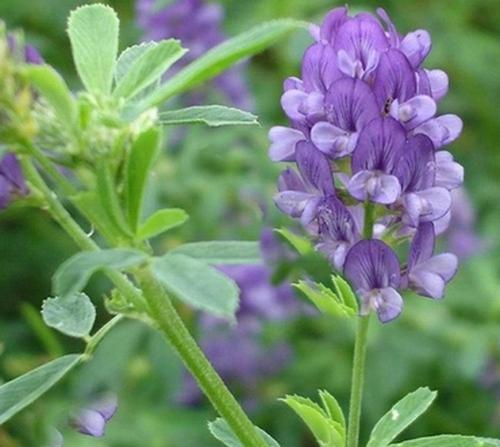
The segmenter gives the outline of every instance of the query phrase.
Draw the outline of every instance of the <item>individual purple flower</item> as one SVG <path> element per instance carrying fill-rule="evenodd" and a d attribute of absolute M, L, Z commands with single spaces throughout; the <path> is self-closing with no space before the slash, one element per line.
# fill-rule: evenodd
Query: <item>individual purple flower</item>
<path fill-rule="evenodd" d="M 21 168 L 17 159 L 13 153 L 7 153 L 0 159 L 0 210 L 7 207 L 15 197 L 24 196 L 28 194 L 28 190 Z"/>
<path fill-rule="evenodd" d="M 80 433 L 94 437 L 100 437 L 104 436 L 106 427 L 107 424 L 117 411 L 118 405 L 117 397 L 114 395 L 107 395 L 80 411 L 76 417 L 71 420 L 71 425 Z"/>
<path fill-rule="evenodd" d="M 305 52 L 302 62 L 301 78 L 290 77 L 285 80 L 281 106 L 290 120 L 290 127 L 276 127 L 270 130 L 270 158 L 274 161 L 295 162 L 301 176 L 289 168 L 281 175 L 278 184 L 280 193 L 274 198 L 279 209 L 301 223 L 314 240 L 316 249 L 325 254 L 335 270 L 344 271 L 358 289 L 363 314 L 374 308 L 382 321 L 388 321 L 397 316 L 402 308 L 401 291 L 410 287 L 425 296 L 443 297 L 445 285 L 454 274 L 454 257 L 448 254 L 433 255 L 434 237 L 446 231 L 451 222 L 452 194 L 463 184 L 463 168 L 443 146 L 452 143 L 462 132 L 462 120 L 454 114 L 437 115 L 437 103 L 448 93 L 449 81 L 445 71 L 423 67 L 432 46 L 430 35 L 423 29 L 400 34 L 384 9 L 377 9 L 381 22 L 373 15 L 364 12 L 351 17 L 344 6 L 328 13 L 321 26 L 310 26 L 314 42 Z M 393 251 L 381 239 L 395 244 L 410 241 L 409 261 L 401 266 Z M 406 272 L 401 282 L 398 275 L 400 271 Z M 361 241 L 361 231 L 369 243 Z"/>
<path fill-rule="evenodd" d="M 210 49 L 224 41 L 226 37 L 222 31 L 222 22 L 225 15 L 221 5 L 214 3 L 207 3 L 202 0 L 176 0 L 163 7 L 157 7 L 157 0 L 136 0 L 137 21 L 144 34 L 144 40 L 159 40 L 171 38 L 179 39 L 189 52 L 171 69 L 175 72 L 204 54 Z M 214 81 L 215 86 L 228 100 L 232 104 L 247 109 L 252 109 L 252 101 L 245 82 L 243 69 L 244 65 L 240 64 L 218 76 Z M 193 95 L 190 102 L 195 102 Z"/>
<path fill-rule="evenodd" d="M 376 311 L 379 318 L 384 323 L 392 320 L 400 314 L 403 306 L 403 300 L 397 290 L 399 288 L 401 279 L 399 261 L 393 250 L 382 241 L 373 239 L 360 241 L 353 246 L 346 257 L 344 268 L 344 273 L 354 287 L 361 302 L 360 315 L 366 315 L 372 310 Z"/>
<path fill-rule="evenodd" d="M 435 240 L 435 233 L 433 224 L 430 221 L 419 225 L 411 244 L 407 270 L 407 275 L 408 287 L 416 291 L 421 295 L 436 299 L 443 298 L 445 286 L 452 278 L 456 274 L 458 263 L 457 257 L 450 253 L 445 253 L 434 256 Z"/>

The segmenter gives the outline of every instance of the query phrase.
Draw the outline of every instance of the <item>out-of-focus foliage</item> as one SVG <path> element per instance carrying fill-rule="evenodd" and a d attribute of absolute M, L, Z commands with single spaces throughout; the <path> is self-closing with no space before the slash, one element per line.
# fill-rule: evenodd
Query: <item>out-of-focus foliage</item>
<path fill-rule="evenodd" d="M 373 324 L 368 356 L 363 440 L 367 438 L 369 429 L 402 395 L 423 385 L 440 391 L 434 406 L 405 434 L 407 438 L 446 432 L 500 437 L 500 268 L 498 223 L 500 219 L 500 118 L 497 110 L 500 99 L 500 4 L 494 0 L 386 0 L 351 2 L 354 10 L 384 6 L 401 30 L 429 29 L 433 39 L 432 63 L 448 71 L 452 88 L 440 111 L 457 113 L 465 120 L 464 133 L 451 150 L 466 170 L 466 185 L 477 211 L 477 229 L 483 240 L 484 250 L 464 262 L 443 303 L 407 296 L 404 316 L 387 326 Z M 157 335 L 138 323 L 121 322 L 101 345 L 92 360 L 31 408 L 23 412 L 0 429 L 0 447 L 39 446 L 47 427 L 55 426 L 64 434 L 68 447 L 102 446 L 215 446 L 205 424 L 216 417 L 205 401 L 190 409 L 175 403 L 182 383 L 182 366 Z M 171 136 L 166 159 L 157 167 L 147 199 L 152 210 L 155 203 L 187 210 L 190 221 L 157 240 L 158 249 L 175 246 L 187 240 L 257 239 L 263 226 L 279 227 L 288 224 L 275 211 L 271 200 L 278 169 L 267 158 L 267 127 L 285 121 L 279 105 L 282 79 L 298 72 L 300 56 L 311 38 L 300 32 L 259 56 L 248 65 L 248 80 L 263 127 L 206 128 L 198 125 Z M 49 294 L 49 279 L 58 264 L 74 251 L 71 241 L 43 213 L 12 208 L 0 215 L 0 287 L 0 381 L 14 377 L 60 353 L 76 352 L 81 342 L 67 339 L 42 327 L 34 311 Z M 240 390 L 257 424 L 287 447 L 314 445 L 306 430 L 277 398 L 291 393 L 315 398 L 316 389 L 326 389 L 338 398 L 343 408 L 347 408 L 353 336 L 350 323 L 312 314 L 267 325 L 262 337 L 264 345 L 283 340 L 292 345 L 293 358 L 286 369 L 260 382 L 250 397 Z M 0 15 L 10 27 L 23 27 L 27 40 L 39 48 L 45 59 L 75 82 L 67 36 L 62 33 L 69 10 L 84 2 L 73 0 L 1 0 Z M 260 21 L 280 17 L 293 17 L 318 21 L 335 3 L 324 0 L 224 0 L 226 29 L 230 36 Z M 104 390 L 119 392 L 120 407 L 103 440 L 89 439 L 73 432 L 67 425 L 67 414 L 78 410 L 93 394 Z M 123 26 L 121 47 L 137 42 L 141 35 L 134 22 L 134 3 L 130 0 L 107 2 L 117 10 Z M 99 297 L 101 276 L 92 281 L 92 297 Z M 184 317 L 195 327 L 195 317 L 186 310 Z M 103 319 L 102 302 L 97 302 L 99 314 Z"/>

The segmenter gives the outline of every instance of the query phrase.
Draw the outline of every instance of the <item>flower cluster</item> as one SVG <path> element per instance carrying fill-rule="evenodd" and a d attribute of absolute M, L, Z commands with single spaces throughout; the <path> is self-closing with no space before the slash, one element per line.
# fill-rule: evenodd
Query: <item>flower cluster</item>
<path fill-rule="evenodd" d="M 190 63 L 201 56 L 213 47 L 224 41 L 226 37 L 222 31 L 222 22 L 225 14 L 220 4 L 206 3 L 202 0 L 176 0 L 164 7 L 157 7 L 157 0 L 137 0 L 137 21 L 143 31 L 145 40 L 159 40 L 171 38 L 179 39 L 189 51 L 172 69 L 174 71 Z M 226 71 L 214 79 L 214 85 L 228 100 L 233 105 L 246 109 L 250 109 L 252 105 L 251 96 L 246 87 L 241 64 Z M 191 102 L 198 102 L 197 98 L 191 97 Z"/>
<path fill-rule="evenodd" d="M 241 385 L 246 398 L 251 399 L 260 380 L 277 372 L 287 364 L 291 357 L 291 347 L 283 342 L 273 342 L 265 347 L 262 341 L 262 332 L 264 324 L 274 321 L 282 321 L 298 315 L 302 311 L 302 307 L 295 298 L 292 288 L 289 284 L 272 285 L 272 269 L 266 265 L 228 265 L 218 267 L 221 271 L 234 280 L 240 289 L 240 307 L 237 314 L 238 324 L 232 327 L 225 321 L 213 316 L 204 314 L 200 316 L 199 327 L 201 336 L 200 344 L 207 356 L 224 380 L 235 381 Z M 265 230 L 261 237 L 261 249 L 264 259 L 276 261 L 276 255 L 283 259 L 283 251 L 270 230 Z M 201 393 L 191 376 L 186 375 L 178 400 L 184 404 L 195 404 L 201 397 Z M 254 403 L 247 401 L 248 405 Z"/>
<path fill-rule="evenodd" d="M 404 304 L 399 291 L 409 288 L 421 295 L 437 299 L 443 297 L 445 285 L 456 273 L 457 259 L 453 254 L 434 255 L 435 238 L 449 225 L 452 197 L 450 191 L 460 186 L 463 180 L 463 169 L 443 147 L 457 138 L 462 131 L 462 121 L 455 115 L 436 116 L 437 104 L 448 91 L 448 76 L 441 70 L 423 68 L 422 64 L 432 48 L 428 31 L 418 30 L 401 36 L 383 9 L 377 11 L 381 21 L 371 14 L 361 13 L 351 18 L 343 7 L 331 10 L 320 27 L 310 28 L 315 41 L 305 52 L 302 63 L 302 78 L 291 77 L 285 81 L 281 104 L 291 123 L 290 127 L 277 126 L 270 130 L 270 158 L 274 161 L 296 162 L 298 172 L 289 168 L 281 174 L 275 201 L 280 210 L 298 220 L 317 241 L 317 249 L 324 252 L 335 269 L 343 272 L 357 291 L 363 315 L 374 309 L 383 323 L 399 316 Z M 402 265 L 391 244 L 410 241 L 407 262 Z"/>

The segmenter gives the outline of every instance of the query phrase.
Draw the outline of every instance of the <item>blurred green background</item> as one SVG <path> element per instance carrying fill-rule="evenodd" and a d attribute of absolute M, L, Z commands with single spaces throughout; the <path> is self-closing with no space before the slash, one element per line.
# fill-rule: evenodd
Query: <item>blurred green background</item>
<path fill-rule="evenodd" d="M 500 437 L 500 192 L 500 2 L 496 0 L 415 0 L 367 1 L 349 3 L 353 10 L 385 7 L 402 34 L 421 27 L 430 30 L 434 46 L 427 66 L 445 69 L 450 76 L 450 91 L 439 112 L 460 114 L 465 124 L 462 136 L 450 149 L 466 169 L 466 186 L 477 214 L 476 230 L 483 242 L 483 249 L 464 262 L 443 303 L 409 297 L 402 317 L 385 327 L 374 323 L 368 357 L 363 437 L 393 402 L 423 384 L 440 391 L 438 400 L 427 414 L 405 433 L 406 438 L 445 432 Z M 182 366 L 157 335 L 139 323 L 127 322 L 116 328 L 97 351 L 95 358 L 39 401 L 0 429 L 0 447 L 38 446 L 46 426 L 55 426 L 64 434 L 67 446 L 154 447 L 215 447 L 205 423 L 216 416 L 206 403 L 189 408 L 174 403 L 182 377 Z M 287 222 L 274 210 L 271 199 L 279 169 L 267 159 L 267 129 L 285 121 L 279 105 L 282 79 L 298 74 L 301 55 L 311 38 L 304 33 L 298 33 L 250 61 L 247 70 L 248 80 L 263 127 L 248 129 L 189 129 L 157 170 L 151 200 L 185 208 L 192 217 L 187 226 L 159 241 L 159 249 L 189 240 L 258 237 L 263 226 L 280 226 Z M 0 382 L 17 376 L 59 353 L 80 350 L 79 343 L 40 331 L 36 315 L 43 299 L 49 295 L 51 273 L 75 248 L 65 234 L 40 211 L 12 208 L 0 214 Z M 318 388 L 330 390 L 346 408 L 349 386 L 353 329 L 345 322 L 307 315 L 293 321 L 269 324 L 265 336 L 291 344 L 295 356 L 286 368 L 261 382 L 253 392 L 252 418 L 287 447 L 313 446 L 307 431 L 277 398 L 289 392 L 314 397 Z M 87 2 L 72 0 L 0 0 L 0 17 L 12 28 L 24 28 L 27 40 L 40 50 L 45 60 L 63 73 L 73 87 L 77 87 L 64 25 L 70 9 Z M 226 10 L 225 28 L 229 36 L 262 21 L 287 16 L 319 22 L 324 13 L 341 3 L 322 0 L 221 1 Z M 115 390 L 121 399 L 119 412 L 110 424 L 107 436 L 101 440 L 76 435 L 67 425 L 67 415 L 79 407 L 92 391 Z M 133 0 L 107 1 L 121 16 L 121 48 L 140 41 L 141 33 L 136 24 Z M 98 279 L 92 283 L 92 296 L 100 298 L 103 282 Z M 186 311 L 186 317 L 195 330 L 195 319 Z M 101 323 L 107 318 L 103 309 Z"/>

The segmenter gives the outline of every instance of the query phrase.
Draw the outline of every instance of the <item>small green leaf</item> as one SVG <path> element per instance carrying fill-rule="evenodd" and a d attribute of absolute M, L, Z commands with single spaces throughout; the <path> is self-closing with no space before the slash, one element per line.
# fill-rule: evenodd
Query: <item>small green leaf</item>
<path fill-rule="evenodd" d="M 305 255 L 313 251 L 313 248 L 309 240 L 294 233 L 285 228 L 273 230 L 277 233 L 297 251 L 301 255 Z"/>
<path fill-rule="evenodd" d="M 119 20 L 114 10 L 108 6 L 100 4 L 93 4 L 80 7 L 71 12 L 68 22 L 68 32 L 71 44 L 73 57 L 77 71 L 86 89 L 90 92 L 94 93 L 98 92 L 109 93 L 111 88 L 115 64 L 118 48 Z"/>
<path fill-rule="evenodd" d="M 215 269 L 203 262 L 181 254 L 168 254 L 155 260 L 153 267 L 155 275 L 162 283 L 167 290 L 181 300 L 197 309 L 203 310 L 213 314 L 233 320 L 238 306 L 238 289 L 234 281 Z"/>
<path fill-rule="evenodd" d="M 324 408 L 330 418 L 334 421 L 338 422 L 342 430 L 340 433 L 345 438 L 346 421 L 342 409 L 339 404 L 337 400 L 329 393 L 325 390 L 320 390 L 319 393 Z"/>
<path fill-rule="evenodd" d="M 210 264 L 218 265 L 229 264 L 258 264 L 262 262 L 259 243 L 252 241 L 208 241 L 204 242 L 195 242 L 182 245 L 172 250 L 171 253 L 180 254 L 188 256 Z"/>
<path fill-rule="evenodd" d="M 156 128 L 150 128 L 139 135 L 132 145 L 126 169 L 125 194 L 129 222 L 135 233 L 137 230 L 141 215 L 143 198 L 146 187 L 148 177 L 153 164 L 159 153 L 161 148 L 161 130 Z"/>
<path fill-rule="evenodd" d="M 88 336 L 95 322 L 96 312 L 95 308 L 88 296 L 82 292 L 77 294 L 61 297 L 49 298 L 44 301 L 42 308 L 42 315 L 45 323 L 49 326 L 69 336 L 80 338 Z"/>
<path fill-rule="evenodd" d="M 393 408 L 379 420 L 373 429 L 367 447 L 387 447 L 393 439 L 404 430 L 422 414 L 427 410 L 436 397 L 437 393 L 426 388 L 419 388 L 419 389 L 407 395 L 392 407 Z"/>
<path fill-rule="evenodd" d="M 171 97 L 181 93 L 203 82 L 216 76 L 239 60 L 258 53 L 271 45 L 276 41 L 296 29 L 307 27 L 305 23 L 290 19 L 279 19 L 259 25 L 215 47 L 182 70 L 165 83 L 149 97 L 146 100 L 146 107 L 159 105 Z"/>
<path fill-rule="evenodd" d="M 208 424 L 211 434 L 218 440 L 228 447 L 244 447 L 241 443 L 225 420 L 221 418 L 219 418 Z M 281 447 L 276 440 L 263 430 L 257 427 L 256 426 L 256 430 L 260 433 L 265 443 L 269 447 Z"/>
<path fill-rule="evenodd" d="M 53 286 L 54 294 L 61 297 L 66 297 L 80 292 L 85 286 L 90 278 L 95 272 L 104 268 L 110 268 L 118 270 L 123 270 L 138 265 L 146 260 L 146 255 L 138 250 L 126 249 L 107 249 L 109 250 L 89 251 L 84 251 L 77 254 L 65 261 L 57 270 L 53 278 Z"/>
<path fill-rule="evenodd" d="M 147 219 L 145 223 L 141 225 L 137 232 L 138 240 L 146 240 L 181 225 L 187 221 L 189 217 L 187 213 L 183 210 L 178 208 L 173 208 L 171 209 L 165 209 L 157 211 Z"/>
<path fill-rule="evenodd" d="M 77 354 L 70 354 L 52 361 L 17 378 L 0 386 L 0 425 L 4 423 L 13 416 L 36 400 L 59 381 L 72 369 L 79 363 L 81 356 Z"/>
<path fill-rule="evenodd" d="M 358 302 L 355 295 L 350 286 L 340 275 L 332 275 L 332 282 L 334 286 L 336 293 L 339 297 L 347 306 L 351 308 L 358 314 Z"/>
<path fill-rule="evenodd" d="M 303 281 L 300 281 L 292 286 L 296 287 L 299 290 L 323 313 L 338 317 L 352 317 L 358 313 L 346 304 L 330 289 L 322 284 Z"/>
<path fill-rule="evenodd" d="M 293 409 L 297 415 L 301 418 L 311 431 L 321 447 L 344 447 L 345 439 L 345 429 L 337 422 L 331 419 L 326 411 L 310 399 L 295 395 L 280 399 Z"/>
<path fill-rule="evenodd" d="M 203 124 L 214 127 L 230 125 L 258 125 L 257 116 L 247 112 L 234 108 L 217 105 L 210 105 L 206 106 L 195 106 L 177 110 L 167 111 L 160 113 L 160 123 L 164 125 L 197 124 Z"/>
<path fill-rule="evenodd" d="M 171 39 L 157 42 L 151 43 L 146 46 L 138 47 L 142 50 L 125 50 L 118 60 L 117 67 L 120 73 L 116 78 L 118 78 L 117 84 L 113 94 L 117 98 L 121 97 L 128 99 L 133 97 L 145 89 L 159 79 L 168 68 L 185 54 L 186 50 L 182 48 L 178 40 Z M 124 61 L 123 57 L 130 65 L 124 71 Z"/>
<path fill-rule="evenodd" d="M 391 444 L 390 447 L 500 447 L 500 440 L 487 438 L 480 438 L 471 436 L 455 435 L 439 435 L 437 436 L 427 437 L 406 441 L 396 444 Z"/>
<path fill-rule="evenodd" d="M 76 119 L 76 106 L 70 91 L 62 77 L 49 65 L 27 65 L 25 69 L 26 76 L 54 110 L 56 116 L 61 123 L 73 125 Z"/>

